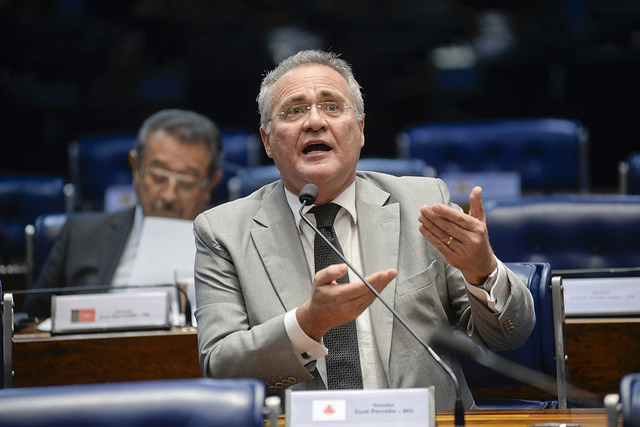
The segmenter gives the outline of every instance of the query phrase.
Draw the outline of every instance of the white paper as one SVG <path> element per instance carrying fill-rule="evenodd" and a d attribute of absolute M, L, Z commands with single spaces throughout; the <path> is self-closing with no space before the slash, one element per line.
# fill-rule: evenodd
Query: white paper
<path fill-rule="evenodd" d="M 145 217 L 143 223 L 135 262 L 129 280 L 129 285 L 141 285 L 145 286 L 156 285 L 176 284 L 175 272 L 179 271 L 184 276 L 185 272 L 193 277 L 196 247 L 193 231 L 193 222 L 189 220 L 153 217 Z M 179 318 L 179 313 L 176 290 L 172 294 L 172 324 L 178 325 L 185 321 Z M 195 293 L 193 281 L 182 282 L 187 285 L 186 292 L 192 307 L 192 311 L 195 310 Z"/>
<path fill-rule="evenodd" d="M 592 315 L 631 315 L 640 314 L 640 277 L 601 277 L 597 278 L 563 278 L 565 314 L 569 316 Z"/>

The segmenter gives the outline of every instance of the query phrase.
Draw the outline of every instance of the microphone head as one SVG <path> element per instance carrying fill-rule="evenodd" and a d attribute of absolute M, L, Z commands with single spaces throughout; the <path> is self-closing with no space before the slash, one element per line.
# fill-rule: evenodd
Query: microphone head
<path fill-rule="evenodd" d="M 304 203 L 306 206 L 313 204 L 316 200 L 319 194 L 319 188 L 314 184 L 310 183 L 305 185 L 302 189 L 299 194 L 299 199 L 300 203 Z"/>

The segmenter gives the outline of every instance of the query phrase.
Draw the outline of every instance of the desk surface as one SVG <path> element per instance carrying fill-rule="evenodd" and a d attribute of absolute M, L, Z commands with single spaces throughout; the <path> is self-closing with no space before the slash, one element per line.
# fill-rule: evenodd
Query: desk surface
<path fill-rule="evenodd" d="M 576 409 L 560 410 L 546 409 L 544 410 L 493 410 L 469 411 L 465 413 L 465 426 L 470 427 L 497 427 L 501 426 L 510 427 L 530 427 L 547 423 L 572 423 L 577 424 L 581 427 L 607 427 L 607 417 L 604 409 Z M 454 414 L 450 411 L 437 411 L 436 416 L 436 427 L 454 427 Z M 278 422 L 278 427 L 285 426 L 285 420 L 281 417 Z M 268 421 L 264 426 L 269 426 Z M 621 425 L 620 419 L 617 425 Z"/>

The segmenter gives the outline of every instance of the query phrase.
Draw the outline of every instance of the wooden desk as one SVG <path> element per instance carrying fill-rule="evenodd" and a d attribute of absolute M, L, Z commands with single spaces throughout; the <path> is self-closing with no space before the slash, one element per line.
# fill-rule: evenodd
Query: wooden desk
<path fill-rule="evenodd" d="M 511 427 L 530 427 L 537 424 L 552 423 L 573 423 L 577 424 L 581 427 L 607 427 L 607 417 L 604 409 L 570 409 L 560 410 L 546 409 L 544 410 L 493 410 L 471 411 L 465 413 L 465 426 L 470 427 L 508 426 Z M 454 426 L 454 417 L 452 412 L 437 411 L 436 416 L 436 423 L 438 427 L 443 427 Z"/>
<path fill-rule="evenodd" d="M 14 337 L 13 359 L 15 375 L 13 383 L 15 387 L 66 384 L 75 384 L 155 379 L 186 378 L 202 376 L 198 363 L 196 330 L 191 328 L 162 331 L 105 333 L 61 336 L 51 337 L 48 333 L 18 334 Z M 570 319 L 566 321 L 567 344 L 569 357 L 570 383 L 603 397 L 608 393 L 618 393 L 620 380 L 625 373 L 640 372 L 640 318 L 608 319 Z M 475 398 L 524 396 L 530 398 L 554 398 L 532 387 L 522 387 L 516 390 L 474 389 Z"/>
<path fill-rule="evenodd" d="M 529 427 L 545 423 L 573 423 L 577 424 L 581 427 L 607 427 L 607 417 L 604 409 L 578 409 L 558 410 L 546 409 L 544 410 L 495 410 L 469 411 L 465 413 L 465 425 L 468 427 L 493 427 L 497 426 L 514 427 Z M 438 411 L 436 414 L 436 423 L 437 427 L 454 427 L 454 414 L 450 411 Z M 279 427 L 285 426 L 285 420 L 281 417 L 278 422 Z M 620 419 L 617 425 L 622 425 Z M 268 421 L 264 426 L 269 426 Z"/>
<path fill-rule="evenodd" d="M 602 396 L 608 393 L 618 393 L 621 378 L 626 374 L 640 372 L 640 318 L 566 318 L 566 335 L 569 372 L 569 380 L 572 384 Z"/>
<path fill-rule="evenodd" d="M 176 328 L 166 331 L 126 332 L 53 336 L 47 333 L 23 334 L 16 334 L 14 338 L 13 353 L 14 387 L 22 387 L 131 381 L 159 379 L 190 378 L 201 377 L 202 373 L 199 367 L 196 330 L 192 328 Z"/>

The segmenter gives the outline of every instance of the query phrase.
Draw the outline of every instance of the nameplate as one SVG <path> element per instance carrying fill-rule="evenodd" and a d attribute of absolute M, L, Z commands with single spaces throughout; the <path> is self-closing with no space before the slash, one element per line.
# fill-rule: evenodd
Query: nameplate
<path fill-rule="evenodd" d="M 292 427 L 321 426 L 351 426 L 386 427 L 391 426 L 418 427 L 428 427 L 435 426 L 435 404 L 434 387 L 428 388 L 363 390 L 286 391 L 286 425 Z"/>
<path fill-rule="evenodd" d="M 497 172 L 444 172 L 439 175 L 445 182 L 449 188 L 452 202 L 460 204 L 468 205 L 469 201 L 469 196 L 473 187 L 479 186 L 483 189 L 482 196 L 483 200 L 496 199 L 494 200 L 519 198 L 521 195 L 521 178 L 519 172 Z"/>
<path fill-rule="evenodd" d="M 52 300 L 52 333 L 71 333 L 78 332 L 124 330 L 161 329 L 170 327 L 170 296 L 168 290 L 157 291 L 89 294 L 75 295 L 53 295 Z"/>
<path fill-rule="evenodd" d="M 601 277 L 597 278 L 563 278 L 565 314 L 569 316 L 622 315 L 635 315 L 640 314 L 640 277 Z"/>

